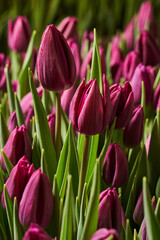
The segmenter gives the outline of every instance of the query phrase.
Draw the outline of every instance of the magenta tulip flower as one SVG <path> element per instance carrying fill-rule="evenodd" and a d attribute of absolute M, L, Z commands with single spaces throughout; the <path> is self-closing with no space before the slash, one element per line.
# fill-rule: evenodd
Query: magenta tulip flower
<path fill-rule="evenodd" d="M 55 240 L 53 239 L 38 225 L 34 223 L 31 223 L 30 227 L 29 228 L 26 232 L 23 238 L 23 240 Z"/>

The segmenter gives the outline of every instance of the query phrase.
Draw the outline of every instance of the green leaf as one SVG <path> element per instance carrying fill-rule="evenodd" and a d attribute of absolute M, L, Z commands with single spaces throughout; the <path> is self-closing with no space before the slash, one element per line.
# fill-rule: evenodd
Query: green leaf
<path fill-rule="evenodd" d="M 132 232 L 130 225 L 129 219 L 127 219 L 126 224 L 126 230 L 125 239 L 128 240 L 132 240 L 133 239 Z"/>
<path fill-rule="evenodd" d="M 147 179 L 145 176 L 143 179 L 143 195 L 144 213 L 145 219 L 147 232 L 148 238 L 150 240 L 152 240 L 159 239 L 160 233 L 160 224 L 154 213 L 153 206 L 152 208 L 151 202 L 151 198 L 148 189 L 147 183 Z"/>
<path fill-rule="evenodd" d="M 46 165 L 45 158 L 45 151 L 42 147 L 41 152 L 41 160 L 40 158 L 41 166 L 41 171 L 48 176 L 49 176 Z"/>
<path fill-rule="evenodd" d="M 93 234 L 97 229 L 98 219 L 98 209 L 99 203 L 100 185 L 100 176 L 101 178 L 100 169 L 100 161 L 98 160 L 96 160 L 95 170 L 94 171 L 93 182 L 90 195 L 88 207 L 84 224 L 80 239 L 83 240 L 89 240 Z"/>
<path fill-rule="evenodd" d="M 141 106 L 143 107 L 144 115 L 145 117 L 146 113 L 146 101 L 145 90 L 144 81 L 142 81 L 141 84 Z"/>
<path fill-rule="evenodd" d="M 14 198 L 13 213 L 13 228 L 14 236 L 14 240 L 21 240 L 23 238 L 24 232 L 24 231 L 21 224 L 20 223 L 18 215 L 18 209 L 16 197 Z"/>
<path fill-rule="evenodd" d="M 154 82 L 153 89 L 155 91 L 160 81 L 160 67 L 159 69 Z"/>
<path fill-rule="evenodd" d="M 79 158 L 80 164 L 81 164 L 82 157 L 83 155 L 83 151 L 85 139 L 85 135 L 83 135 L 79 133 L 78 134 L 78 141 L 77 145 Z"/>
<path fill-rule="evenodd" d="M 24 123 L 25 125 L 25 119 L 21 108 L 19 100 L 16 93 L 14 95 L 15 102 L 16 114 L 18 125 L 19 127 L 23 125 Z"/>
<path fill-rule="evenodd" d="M 108 43 L 107 48 L 106 59 L 107 73 L 107 79 L 110 80 L 111 78 L 111 69 L 110 65 L 111 55 L 111 43 Z"/>
<path fill-rule="evenodd" d="M 140 240 L 140 238 L 138 236 L 136 229 L 134 229 L 134 233 L 133 240 Z"/>
<path fill-rule="evenodd" d="M 5 145 L 7 141 L 10 134 L 10 133 L 7 126 L 6 122 L 3 116 L 3 114 L 1 110 L 1 107 L 0 110 L 0 148 L 2 149 Z"/>
<path fill-rule="evenodd" d="M 40 149 L 37 137 L 37 133 L 35 133 L 34 136 L 33 140 L 32 155 L 32 162 L 34 166 L 35 169 L 38 169 L 40 166 Z"/>
<path fill-rule="evenodd" d="M 18 87 L 18 93 L 19 99 L 23 99 L 21 98 L 27 94 L 25 93 L 28 93 L 30 91 L 28 77 L 28 67 L 29 67 L 32 55 L 34 43 L 35 35 L 36 35 L 36 31 L 33 31 L 28 47 L 23 65 L 18 77 L 19 82 Z"/>
<path fill-rule="evenodd" d="M 10 175 L 11 170 L 12 172 L 13 167 L 14 167 L 12 163 L 9 159 L 6 154 L 2 149 L 1 152 L 3 156 L 4 161 L 8 174 Z"/>
<path fill-rule="evenodd" d="M 61 135 L 63 143 L 65 142 L 65 139 L 66 137 L 69 124 L 68 118 L 64 110 L 61 108 Z"/>
<path fill-rule="evenodd" d="M 60 237 L 60 240 L 72 239 L 72 177 L 70 174 L 68 177 L 68 182 L 66 196 L 63 212 L 62 221 Z"/>
<path fill-rule="evenodd" d="M 4 231 L 4 229 L 0 223 L 0 239 L 7 240 L 7 237 Z"/>
<path fill-rule="evenodd" d="M 160 199 L 159 197 L 156 205 L 155 214 L 155 215 L 160 223 Z"/>
<path fill-rule="evenodd" d="M 32 78 L 32 74 L 30 70 L 29 71 L 29 76 L 30 86 L 32 94 L 34 108 L 36 127 L 38 139 L 40 143 L 41 148 L 44 148 L 45 153 L 44 154 L 45 161 L 47 172 L 48 172 L 50 181 L 53 182 L 53 177 L 56 171 L 56 167 L 57 165 L 55 152 L 54 148 L 50 131 L 47 119 L 46 113 L 38 93 L 37 92 L 35 85 Z"/>
<path fill-rule="evenodd" d="M 7 93 L 4 93 L 2 100 L 1 98 L 1 103 L 0 107 L 3 115 L 6 122 L 6 126 L 8 121 L 9 115 L 9 110 L 8 101 L 8 97 Z"/>
<path fill-rule="evenodd" d="M 10 109 L 10 113 L 12 113 L 15 109 L 14 94 L 13 88 L 10 77 L 9 78 L 8 64 L 5 69 L 6 75 L 7 88 L 8 98 Z"/>

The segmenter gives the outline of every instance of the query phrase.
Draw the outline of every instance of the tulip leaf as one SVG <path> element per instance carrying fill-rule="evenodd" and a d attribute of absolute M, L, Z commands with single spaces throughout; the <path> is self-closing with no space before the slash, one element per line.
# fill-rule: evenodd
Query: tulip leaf
<path fill-rule="evenodd" d="M 28 67 L 29 67 L 32 55 L 34 43 L 35 35 L 36 35 L 36 31 L 33 31 L 28 48 L 26 54 L 25 59 L 23 63 L 22 68 L 19 74 L 18 78 L 19 82 L 18 87 L 18 93 L 19 99 L 23 99 L 21 98 L 27 94 L 25 93 L 28 93 L 30 91 L 28 77 Z"/>
<path fill-rule="evenodd" d="M 34 136 L 33 140 L 32 155 L 32 162 L 34 166 L 35 169 L 38 169 L 40 166 L 40 150 L 38 141 L 37 137 L 37 133 L 35 133 Z"/>
<path fill-rule="evenodd" d="M 160 81 L 160 67 L 158 71 L 158 72 L 154 81 L 153 90 L 155 91 Z"/>
<path fill-rule="evenodd" d="M 97 37 L 96 30 L 95 28 L 94 30 L 94 37 L 93 50 L 92 61 L 91 70 L 91 74 L 90 79 L 94 79 L 93 78 L 97 80 L 98 86 L 99 84 L 100 93 L 103 94 L 102 77 L 101 62 L 99 50 Z"/>
<path fill-rule="evenodd" d="M 41 171 L 48 176 L 49 175 L 48 172 L 46 165 L 45 158 L 45 151 L 42 147 L 41 152 L 41 160 L 40 158 L 41 166 Z"/>
<path fill-rule="evenodd" d="M 10 77 L 9 76 L 8 64 L 5 69 L 6 75 L 7 89 L 9 104 L 10 113 L 12 113 L 15 109 L 15 108 L 14 93 L 13 88 Z"/>
<path fill-rule="evenodd" d="M 133 240 L 140 240 L 140 238 L 138 236 L 136 229 L 134 229 L 134 233 Z"/>
<path fill-rule="evenodd" d="M 80 240 L 89 240 L 93 234 L 97 229 L 98 219 L 98 211 L 99 203 L 100 185 L 100 176 L 101 178 L 100 169 L 100 162 L 97 158 L 94 171 L 92 189 L 91 187 L 91 192 L 88 205 L 86 216 Z"/>
<path fill-rule="evenodd" d="M 20 223 L 18 215 L 18 209 L 16 197 L 14 198 L 13 211 L 13 228 L 14 238 L 12 239 L 17 240 L 21 240 L 23 238 L 24 232 L 24 231 L 21 224 Z"/>
<path fill-rule="evenodd" d="M 112 235 L 110 235 L 110 236 L 105 239 L 107 240 L 114 240 L 114 236 Z"/>
<path fill-rule="evenodd" d="M 66 195 L 64 207 L 63 211 L 62 220 L 61 231 L 60 236 L 60 240 L 72 239 L 72 196 L 73 198 L 72 193 L 73 195 L 72 190 L 72 176 L 70 175 L 69 174 L 68 179 L 67 190 Z"/>
<path fill-rule="evenodd" d="M 141 106 L 143 107 L 144 115 L 145 117 L 146 113 L 146 101 L 145 90 L 144 81 L 142 81 L 141 84 Z"/>
<path fill-rule="evenodd" d="M 107 47 L 106 58 L 107 73 L 107 79 L 110 80 L 112 75 L 111 74 L 111 69 L 110 65 L 111 57 L 111 43 L 108 43 Z M 112 85 L 112 84 L 108 84 L 111 85 Z M 110 83 L 110 81 L 108 82 Z"/>
<path fill-rule="evenodd" d="M 3 177 L 1 163 L 0 166 L 0 192 L 2 192 L 4 183 L 4 178 Z"/>
<path fill-rule="evenodd" d="M 128 158 L 128 166 L 129 174 L 132 170 L 133 166 L 135 162 L 135 160 L 137 156 L 138 155 L 141 148 L 140 149 L 140 145 L 139 145 L 134 148 L 129 149 Z"/>
<path fill-rule="evenodd" d="M 77 145 L 79 158 L 80 163 L 81 165 L 81 162 L 83 154 L 84 145 L 85 139 L 85 135 L 83 135 L 79 133 L 78 134 L 78 141 Z"/>
<path fill-rule="evenodd" d="M 0 239 L 7 240 L 7 237 L 5 231 L 4 233 L 4 229 L 0 223 Z"/>
<path fill-rule="evenodd" d="M 25 125 L 25 121 L 23 113 L 20 105 L 19 100 L 16 93 L 14 95 L 15 102 L 16 114 L 18 125 L 19 127 L 23 125 L 24 123 Z"/>
<path fill-rule="evenodd" d="M 159 222 L 160 222 L 160 199 L 159 197 L 156 205 L 155 214 Z"/>
<path fill-rule="evenodd" d="M 4 183 L 4 189 L 3 187 L 4 193 L 4 198 L 5 204 L 7 215 L 8 222 L 11 236 L 11 239 L 13 239 L 13 205 L 8 193 L 7 188 L 6 190 L 6 186 Z"/>
<path fill-rule="evenodd" d="M 128 218 L 126 221 L 126 230 L 125 239 L 128 240 L 132 240 L 133 239 L 132 232 L 130 225 L 130 222 Z"/>
<path fill-rule="evenodd" d="M 66 137 L 69 124 L 68 118 L 64 110 L 61 108 L 61 135 L 63 143 L 64 143 Z"/>
<path fill-rule="evenodd" d="M 145 176 L 143 179 L 143 195 L 144 213 L 146 225 L 146 227 L 148 238 L 150 240 L 152 240 L 159 239 L 160 233 L 160 224 L 154 213 L 154 212 L 153 208 L 151 204 L 151 199 L 148 188 L 147 183 L 147 179 Z"/>
<path fill-rule="evenodd" d="M 56 171 L 56 167 L 57 165 L 55 152 L 52 139 L 51 134 L 48 123 L 47 116 L 40 98 L 38 93 L 37 92 L 35 85 L 32 78 L 32 74 L 30 70 L 29 71 L 29 78 L 30 86 L 32 94 L 34 108 L 36 127 L 38 139 L 40 143 L 41 148 L 44 148 L 45 153 L 45 161 L 47 172 L 48 172 L 50 181 L 53 182 L 53 177 Z"/>
<path fill-rule="evenodd" d="M 3 156 L 4 161 L 8 174 L 10 175 L 11 170 L 12 172 L 13 167 L 14 167 L 12 163 L 9 159 L 6 154 L 2 149 L 1 152 Z"/>
<path fill-rule="evenodd" d="M 8 129 L 7 125 L 2 112 L 0 107 L 0 145 L 1 149 L 4 147 L 7 141 L 10 134 L 9 130 Z"/>
<path fill-rule="evenodd" d="M 3 98 L 2 97 L 0 107 L 3 115 L 6 122 L 7 123 L 9 115 L 9 110 L 8 101 L 8 97 L 7 93 L 4 93 Z"/>
<path fill-rule="evenodd" d="M 42 98 L 42 102 L 47 115 L 50 113 L 50 105 L 51 101 L 49 92 L 47 90 L 43 89 Z"/>

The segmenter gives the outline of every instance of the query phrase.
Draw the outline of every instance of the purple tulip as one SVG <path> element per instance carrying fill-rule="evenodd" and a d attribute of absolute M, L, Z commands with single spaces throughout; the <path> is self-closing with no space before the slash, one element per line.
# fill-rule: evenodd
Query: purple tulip
<path fill-rule="evenodd" d="M 16 111 L 15 111 L 11 113 L 9 117 L 8 124 L 8 128 L 11 133 L 15 128 L 17 126 L 18 127 L 17 119 L 16 115 Z"/>
<path fill-rule="evenodd" d="M 47 26 L 45 31 L 44 32 L 42 37 L 38 55 L 37 60 L 36 69 L 37 67 L 37 74 L 38 78 L 42 85 L 46 90 L 59 91 L 69 88 L 74 84 L 76 76 L 76 68 L 74 58 L 65 38 L 64 37 L 62 33 L 52 24 L 52 25 Z"/>
<path fill-rule="evenodd" d="M 135 51 L 130 51 L 132 52 L 129 52 L 124 61 L 123 68 L 123 77 L 126 79 L 124 80 L 130 81 L 134 73 L 136 66 L 140 63 L 140 59 L 138 55 Z"/>
<path fill-rule="evenodd" d="M 47 116 L 48 123 L 50 130 L 52 138 L 53 144 L 55 147 L 55 113 L 52 113 Z"/>
<path fill-rule="evenodd" d="M 117 230 L 118 234 L 119 232 L 120 234 L 122 225 L 121 210 L 121 205 L 115 187 L 112 191 L 109 187 L 108 189 L 102 192 L 101 193 L 99 199 L 99 204 L 98 223 L 98 229 L 103 228 L 112 229 L 112 228 Z"/>
<path fill-rule="evenodd" d="M 109 229 L 109 230 L 105 228 L 100 228 L 102 229 L 97 230 L 90 239 L 91 240 L 105 240 L 110 236 L 112 235 L 113 236 L 113 240 L 121 240 L 119 233 L 114 229 Z"/>
<path fill-rule="evenodd" d="M 143 64 L 147 66 L 148 65 L 154 66 L 160 63 L 160 48 L 158 44 L 157 43 L 156 39 L 147 31 L 143 31 L 139 36 L 136 42 L 135 49 L 139 55 Z M 151 53 L 153 54 L 150 54 Z"/>
<path fill-rule="evenodd" d="M 145 67 L 144 65 L 140 63 L 136 68 L 131 80 L 131 84 L 134 95 L 134 102 L 135 106 L 139 105 L 141 101 L 142 84 L 142 80 L 144 82 L 145 94 L 146 101 L 146 105 L 147 105 L 151 102 L 153 93 L 153 83 L 154 81 L 153 76 L 150 72 L 150 68 L 149 66 Z"/>
<path fill-rule="evenodd" d="M 66 112 L 67 116 L 69 116 L 69 112 L 70 104 L 76 90 L 76 84 L 74 84 L 70 89 L 66 90 L 63 91 L 61 95 L 61 105 L 64 111 Z"/>
<path fill-rule="evenodd" d="M 57 27 L 58 30 L 62 33 L 66 40 L 69 40 L 67 39 L 71 38 L 76 42 L 78 43 L 79 38 L 78 37 L 77 29 L 78 19 L 75 17 L 67 17 L 65 18 L 61 21 Z"/>
<path fill-rule="evenodd" d="M 112 75 L 112 77 L 114 81 L 114 83 L 119 83 L 120 81 L 121 76 L 122 78 L 123 62 L 123 54 L 117 45 L 113 44 L 112 43 L 111 54 L 111 59 L 110 63 Z"/>
<path fill-rule="evenodd" d="M 26 232 L 23 238 L 23 240 L 53 240 L 39 225 L 32 223 L 31 224 L 29 228 Z"/>
<path fill-rule="evenodd" d="M 76 130 L 83 134 L 90 135 L 94 135 L 100 133 L 104 131 L 109 121 L 110 115 L 110 103 L 109 90 L 107 81 L 103 75 L 103 97 L 101 94 L 96 80 L 94 79 L 90 80 L 85 87 L 85 81 L 83 80 L 74 95 L 71 102 L 69 118 L 75 130 Z"/>
<path fill-rule="evenodd" d="M 135 21 L 136 21 L 135 17 L 131 19 L 131 20 L 125 28 L 123 34 L 125 40 L 129 48 L 129 49 L 133 49 L 134 43 L 134 29 Z"/>
<path fill-rule="evenodd" d="M 134 101 L 134 97 L 130 83 L 127 80 L 122 88 L 120 85 L 116 84 L 112 85 L 110 88 L 111 107 L 112 110 L 111 113 L 110 121 L 109 125 L 111 126 L 112 122 L 113 123 L 115 116 L 117 117 L 116 124 L 115 128 L 122 128 L 126 126 L 129 122 L 131 118 L 133 110 Z"/>
<path fill-rule="evenodd" d="M 50 221 L 52 216 L 53 206 L 53 199 L 52 188 L 48 178 L 44 173 L 43 174 L 39 168 L 38 170 L 34 171 L 34 172 L 30 178 L 25 188 L 20 202 L 19 209 L 19 217 L 21 224 L 27 228 L 29 227 L 31 223 L 35 223 L 40 225 L 39 226 L 43 228 L 43 229 L 47 227 Z"/>
<path fill-rule="evenodd" d="M 142 107 L 139 105 L 138 107 L 134 109 L 131 120 L 130 121 L 128 125 L 124 128 L 123 139 L 123 143 L 128 147 L 133 148 L 140 144 L 141 141 L 143 136 L 144 120 L 144 116 L 143 107 Z"/>
<path fill-rule="evenodd" d="M 11 18 L 10 20 L 9 18 L 8 23 L 8 44 L 10 49 L 21 53 L 26 51 L 30 40 L 30 35 L 31 35 L 30 31 L 30 27 L 26 17 L 20 16 L 15 20 L 14 25 Z"/>
<path fill-rule="evenodd" d="M 19 159 L 25 155 L 28 160 L 30 161 L 31 159 L 31 153 L 32 149 L 31 145 L 31 141 L 25 126 L 23 124 L 20 128 L 16 127 L 11 133 L 3 149 L 7 156 L 9 158 L 13 165 L 16 165 Z M 2 153 L 1 156 L 1 165 L 4 171 L 5 170 L 6 172 L 6 168 L 5 164 Z"/>
<path fill-rule="evenodd" d="M 128 168 L 127 159 L 123 150 L 120 145 L 116 144 L 118 143 L 114 143 L 109 146 L 104 160 L 103 167 L 103 178 L 105 182 L 107 185 L 111 185 L 113 187 L 120 187 L 125 184 L 128 179 Z"/>
<path fill-rule="evenodd" d="M 33 163 L 32 166 L 24 155 L 14 167 L 11 172 L 8 179 L 5 184 L 6 184 L 6 188 L 10 197 L 13 203 L 14 197 L 18 198 L 17 199 L 17 201 L 18 205 L 19 205 L 23 192 L 28 181 L 34 171 Z M 2 191 L 2 195 L 1 199 L 3 207 L 5 208 L 4 194 Z"/>
<path fill-rule="evenodd" d="M 144 217 L 143 201 L 143 193 L 142 190 L 138 198 L 133 214 L 133 218 L 136 223 L 140 225 Z"/>

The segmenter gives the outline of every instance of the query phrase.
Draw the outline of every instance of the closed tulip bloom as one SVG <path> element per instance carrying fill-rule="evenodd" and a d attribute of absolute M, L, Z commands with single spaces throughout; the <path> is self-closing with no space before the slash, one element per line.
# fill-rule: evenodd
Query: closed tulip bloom
<path fill-rule="evenodd" d="M 147 67 L 140 63 L 136 68 L 131 80 L 131 84 L 134 95 L 134 102 L 135 106 L 138 106 L 140 104 L 141 100 L 142 85 L 142 81 L 144 82 L 145 94 L 146 105 L 150 104 L 151 100 L 152 100 L 153 90 L 153 82 L 154 82 L 152 74 L 150 72 L 150 68 L 148 65 Z"/>
<path fill-rule="evenodd" d="M 133 49 L 134 45 L 134 30 L 135 20 L 136 22 L 135 18 L 135 17 L 131 19 L 131 20 L 127 25 L 124 30 L 123 35 L 126 42 L 129 48 L 129 49 Z"/>
<path fill-rule="evenodd" d="M 15 128 L 17 126 L 18 127 L 17 119 L 16 115 L 16 111 L 14 111 L 10 114 L 8 122 L 8 128 L 11 133 Z"/>
<path fill-rule="evenodd" d="M 76 84 L 74 84 L 70 89 L 66 90 L 63 91 L 61 95 L 61 105 L 64 111 L 66 112 L 67 116 L 69 116 L 69 110 L 71 101 L 75 93 L 76 89 Z"/>
<path fill-rule="evenodd" d="M 85 81 L 83 80 L 74 95 L 71 102 L 69 118 L 75 130 L 76 130 L 83 134 L 89 135 L 93 135 L 98 134 L 104 131 L 109 121 L 110 115 L 110 101 L 108 85 L 107 81 L 103 75 L 103 96 L 101 95 L 96 79 L 93 79 L 88 82 L 86 86 L 85 85 Z"/>
<path fill-rule="evenodd" d="M 42 37 L 36 64 L 37 74 L 38 78 L 42 85 L 46 90 L 57 91 L 61 91 L 69 88 L 74 84 L 76 76 L 76 68 L 74 58 L 72 53 L 68 45 L 66 40 L 61 32 L 53 25 L 49 25 L 44 32 Z"/>
<path fill-rule="evenodd" d="M 109 229 L 109 230 L 105 228 L 100 228 L 102 229 L 97 230 L 90 239 L 91 240 L 105 240 L 111 236 L 112 234 L 113 238 L 111 239 L 116 240 L 121 240 L 119 233 L 114 229 Z"/>
<path fill-rule="evenodd" d="M 31 165 L 25 156 L 23 156 L 14 167 L 11 172 L 8 179 L 5 184 L 6 184 L 6 188 L 10 197 L 13 203 L 14 197 L 18 198 L 17 199 L 18 206 L 20 201 L 25 187 L 34 170 L 33 164 Z M 3 207 L 5 208 L 4 195 L 3 191 L 1 199 Z"/>
<path fill-rule="evenodd" d="M 122 77 L 123 63 L 123 54 L 117 45 L 113 44 L 112 43 L 111 54 L 111 59 L 110 63 L 112 75 L 112 77 L 114 81 L 114 83 L 119 83 L 120 81 L 121 75 Z"/>
<path fill-rule="evenodd" d="M 140 225 L 144 217 L 144 212 L 143 207 L 144 209 L 143 204 L 143 193 L 142 190 L 138 198 L 133 214 L 133 218 L 136 223 Z"/>
<path fill-rule="evenodd" d="M 3 149 L 7 156 L 9 158 L 13 165 L 16 165 L 19 159 L 25 155 L 28 160 L 30 161 L 31 159 L 31 152 L 32 150 L 31 141 L 25 126 L 23 124 L 20 128 L 16 127 L 11 133 Z M 4 171 L 5 170 L 6 172 L 6 167 L 4 161 L 2 153 L 1 155 L 1 165 Z"/>
<path fill-rule="evenodd" d="M 29 43 L 31 34 L 30 31 L 30 27 L 27 18 L 22 16 L 19 16 L 15 21 L 13 24 L 12 19 L 9 19 L 8 22 L 8 44 L 10 49 L 21 53 L 26 51 Z"/>
<path fill-rule="evenodd" d="M 128 147 L 133 148 L 140 144 L 141 140 L 142 140 L 144 124 L 144 116 L 143 107 L 142 107 L 139 105 L 138 107 L 134 109 L 131 120 L 130 121 L 128 125 L 124 128 L 123 139 L 123 143 Z"/>
<path fill-rule="evenodd" d="M 27 228 L 29 228 L 30 224 L 33 223 L 39 224 L 39 226 L 43 228 L 43 229 L 47 227 L 50 221 L 52 216 L 53 206 L 53 199 L 52 188 L 48 178 L 44 173 L 43 174 L 39 168 L 38 170 L 37 170 L 33 173 L 28 182 L 23 193 L 20 203 L 19 208 L 19 217 L 21 224 Z"/>
<path fill-rule="evenodd" d="M 52 113 L 47 116 L 48 123 L 50 130 L 52 138 L 53 144 L 55 147 L 55 113 Z"/>
<path fill-rule="evenodd" d="M 111 114 L 110 121 L 109 125 L 111 126 L 112 122 L 113 123 L 115 116 L 117 117 L 116 124 L 115 128 L 122 128 L 126 126 L 129 122 L 131 118 L 133 110 L 134 104 L 134 97 L 133 93 L 132 88 L 129 82 L 127 82 L 129 81 L 125 82 L 123 87 L 122 88 L 119 84 L 115 84 L 110 87 L 111 108 L 112 109 Z"/>
<path fill-rule="evenodd" d="M 124 61 L 123 68 L 123 77 L 126 79 L 124 80 L 130 81 L 134 73 L 136 67 L 140 62 L 140 58 L 136 52 L 134 51 L 132 51 L 128 53 Z"/>
<path fill-rule="evenodd" d="M 125 184 L 128 179 L 128 168 L 127 159 L 123 150 L 120 145 L 116 144 L 118 143 L 114 143 L 109 146 L 104 160 L 103 167 L 103 178 L 105 182 L 107 185 L 111 185 L 113 187 L 120 187 Z"/>
<path fill-rule="evenodd" d="M 147 31 L 143 31 L 139 36 L 136 42 L 135 49 L 139 55 L 143 64 L 147 66 L 148 65 L 154 66 L 160 63 L 160 48 L 158 44 L 157 43 L 156 39 Z M 151 53 L 153 54 L 150 54 Z"/>
<path fill-rule="evenodd" d="M 31 224 L 29 228 L 26 232 L 23 238 L 23 240 L 55 240 L 51 238 L 39 225 L 32 223 Z"/>
<path fill-rule="evenodd" d="M 98 229 L 103 228 L 112 229 L 116 229 L 119 234 L 121 231 L 122 224 L 121 213 L 121 205 L 115 187 L 112 191 L 109 187 L 108 189 L 102 192 L 101 193 L 99 199 L 99 204 L 98 223 Z"/>

